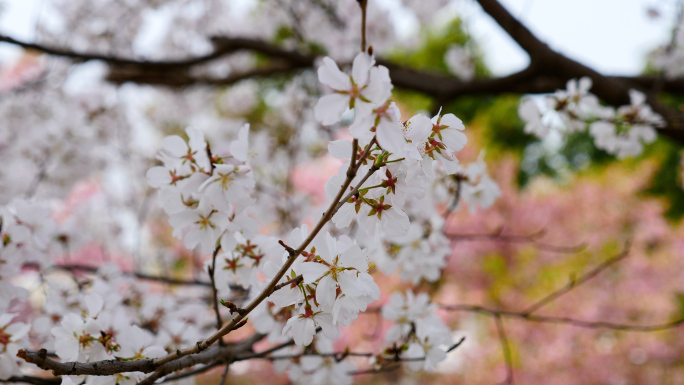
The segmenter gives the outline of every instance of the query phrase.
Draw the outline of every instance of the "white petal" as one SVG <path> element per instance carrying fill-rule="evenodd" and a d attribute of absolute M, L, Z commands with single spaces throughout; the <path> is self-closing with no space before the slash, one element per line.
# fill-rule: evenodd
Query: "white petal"
<path fill-rule="evenodd" d="M 466 128 L 465 127 L 461 120 L 458 118 L 453 114 L 449 113 L 441 117 L 440 124 L 448 127 L 453 128 L 460 130 L 464 130 Z"/>
<path fill-rule="evenodd" d="M 324 125 L 331 125 L 337 123 L 341 118 L 342 114 L 346 111 L 349 106 L 349 101 L 350 99 L 348 95 L 334 93 L 329 95 L 323 96 L 317 103 L 314 109 L 315 118 Z"/>
<path fill-rule="evenodd" d="M 149 185 L 154 188 L 160 188 L 168 185 L 172 182 L 170 171 L 164 167 L 160 166 L 156 166 L 149 169 L 146 174 L 146 177 Z"/>
<path fill-rule="evenodd" d="M 318 72 L 319 81 L 337 90 L 348 91 L 351 87 L 349 76 L 340 71 L 336 63 L 330 57 L 325 57 L 323 60 L 323 66 L 319 67 Z"/>
<path fill-rule="evenodd" d="M 180 137 L 175 135 L 165 137 L 162 141 L 162 147 L 174 156 L 179 157 L 186 155 L 188 151 L 188 147 L 185 141 Z"/>
<path fill-rule="evenodd" d="M 465 134 L 460 131 L 451 128 L 441 131 L 442 139 L 443 143 L 447 146 L 450 151 L 460 151 L 464 147 L 467 142 L 467 138 Z"/>
<path fill-rule="evenodd" d="M 328 267 L 321 263 L 311 262 L 303 262 L 297 269 L 297 273 L 301 274 L 305 283 L 309 284 L 315 281 L 321 277 L 330 270 Z"/>
<path fill-rule="evenodd" d="M 326 276 L 320 280 L 316 289 L 316 298 L 319 303 L 323 305 L 330 306 L 335 302 L 336 292 L 337 286 L 335 281 L 330 276 Z"/>
<path fill-rule="evenodd" d="M 423 115 L 419 114 L 414 116 L 408 121 L 406 125 L 407 127 L 404 134 L 406 138 L 417 144 L 420 143 L 424 143 L 427 139 L 432 130 L 433 125 L 430 119 Z"/>
<path fill-rule="evenodd" d="M 380 146 L 385 150 L 391 153 L 400 154 L 405 143 L 406 143 L 401 126 L 398 122 L 392 121 L 387 121 L 386 119 L 382 119 L 376 129 L 377 140 Z"/>
<path fill-rule="evenodd" d="M 328 150 L 330 154 L 334 157 L 338 159 L 346 159 L 351 158 L 352 142 L 347 140 L 341 139 L 339 140 L 331 141 L 328 146 Z"/>
<path fill-rule="evenodd" d="M 238 136 L 238 140 L 231 142 L 229 148 L 231 154 L 234 158 L 243 162 L 246 162 L 248 157 L 248 139 L 250 127 L 249 122 L 240 129 Z"/>
<path fill-rule="evenodd" d="M 360 87 L 366 85 L 369 76 L 369 72 L 371 68 L 374 64 L 374 60 L 371 56 L 363 52 L 358 54 L 355 58 L 353 62 L 352 73 L 352 77 L 355 83 Z"/>
<path fill-rule="evenodd" d="M 381 104 L 390 98 L 393 86 L 390 78 L 388 69 L 383 66 L 372 67 L 370 71 L 370 81 L 367 87 L 364 89 L 362 93 L 364 97 L 377 104 Z"/>

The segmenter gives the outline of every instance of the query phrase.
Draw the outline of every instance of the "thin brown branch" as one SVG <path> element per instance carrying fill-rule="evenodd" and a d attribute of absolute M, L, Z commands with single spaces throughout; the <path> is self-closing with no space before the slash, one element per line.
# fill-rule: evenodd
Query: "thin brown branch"
<path fill-rule="evenodd" d="M 526 321 L 542 323 L 563 324 L 584 328 L 593 329 L 606 329 L 633 332 L 650 332 L 666 330 L 678 327 L 684 324 L 684 319 L 680 319 L 666 323 L 646 325 L 638 325 L 626 324 L 602 321 L 590 321 L 582 320 L 566 317 L 542 316 L 507 310 L 499 310 L 491 309 L 477 305 L 467 305 L 458 304 L 454 305 L 440 305 L 441 309 L 452 311 L 461 311 L 481 313 L 487 315 L 495 317 L 497 316 L 511 318 L 518 318 Z"/>
<path fill-rule="evenodd" d="M 610 258 L 577 279 L 571 279 L 567 285 L 551 293 L 540 300 L 533 304 L 522 312 L 526 314 L 531 314 L 546 305 L 554 301 L 563 295 L 590 280 L 611 266 L 625 259 L 629 254 L 629 244 L 627 244 L 622 252 Z"/>
<path fill-rule="evenodd" d="M 274 292 L 282 288 L 292 284 L 297 284 L 303 280 L 303 276 L 301 275 L 299 275 L 289 280 L 275 286 L 274 291 L 273 289 Z"/>
<path fill-rule="evenodd" d="M 281 240 L 279 240 L 278 243 L 284 248 L 285 248 L 288 253 L 289 254 L 291 255 L 295 253 L 295 250 L 291 247 L 286 244 Z"/>
<path fill-rule="evenodd" d="M 357 0 L 359 4 L 361 11 L 361 52 L 365 52 L 367 47 L 366 38 L 366 33 L 367 11 L 367 6 L 368 0 Z"/>
<path fill-rule="evenodd" d="M 514 382 L 513 373 L 513 369 L 512 356 L 508 339 L 506 335 L 503 323 L 500 315 L 494 316 L 498 335 L 502 349 L 503 354 L 506 367 L 506 379 L 504 384 L 508 385 L 512 385 Z"/>
<path fill-rule="evenodd" d="M 221 245 L 217 245 L 212 255 L 212 263 L 210 267 L 208 272 L 210 277 L 212 292 L 212 297 L 213 307 L 216 319 L 216 324 L 217 330 L 221 328 L 223 324 L 219 309 L 219 304 L 218 291 L 216 286 L 215 279 L 216 259 L 218 254 L 221 249 Z M 219 343 L 222 343 L 222 340 L 219 340 Z"/>
<path fill-rule="evenodd" d="M 258 357 L 262 357 L 277 351 L 286 347 L 291 346 L 295 344 L 294 339 L 287 340 L 289 341 L 281 343 L 266 350 L 256 353 L 252 352 L 245 355 L 236 356 L 234 361 L 239 361 Z M 316 334 L 320 332 L 322 329 L 321 327 L 317 327 L 315 331 Z"/>
<path fill-rule="evenodd" d="M 288 359 L 296 359 L 307 356 L 331 357 L 338 358 L 343 356 L 364 357 L 372 357 L 375 353 L 367 352 L 362 353 L 358 352 L 345 352 L 323 353 L 317 353 L 311 352 L 309 353 L 305 353 L 282 355 L 268 356 L 262 355 L 250 357 L 252 359 L 263 359 L 271 361 L 281 360 Z"/>
<path fill-rule="evenodd" d="M 213 368 L 222 364 L 220 361 L 215 361 L 215 362 L 199 367 L 195 369 L 189 370 L 173 376 L 168 376 L 163 379 L 160 383 L 170 382 L 185 378 L 192 377 L 205 372 Z"/>
<path fill-rule="evenodd" d="M 492 233 L 475 233 L 467 234 L 451 233 L 445 232 L 445 236 L 454 241 L 466 241 L 489 240 L 502 242 L 519 243 L 529 243 L 540 249 L 553 252 L 562 253 L 576 253 L 581 251 L 586 248 L 586 244 L 582 244 L 574 246 L 561 246 L 549 244 L 538 241 L 539 236 L 543 234 L 543 231 L 534 233 L 529 235 L 503 235 L 503 228 L 500 228 Z"/>
<path fill-rule="evenodd" d="M 228 365 L 225 365 L 225 368 L 220 380 L 219 385 L 225 385 L 229 371 L 230 365 L 226 364 Z"/>
<path fill-rule="evenodd" d="M 347 373 L 350 375 L 371 374 L 374 374 L 390 372 L 394 371 L 402 367 L 402 365 L 398 364 L 393 364 L 377 369 L 371 369 L 354 371 Z"/>
<path fill-rule="evenodd" d="M 197 280 L 184 280 L 168 278 L 139 273 L 124 273 L 123 274 L 128 276 L 146 280 L 150 280 L 173 285 L 194 286 L 211 286 L 211 283 Z M 58 265 L 50 266 L 49 269 L 55 269 L 73 272 L 80 271 L 91 273 L 97 272 L 98 268 L 86 265 L 72 264 L 66 265 Z M 24 267 L 38 267 L 36 264 L 25 264 Z"/>
<path fill-rule="evenodd" d="M 357 166 L 356 166 L 358 154 L 358 139 L 354 138 L 352 142 L 352 150 L 351 165 L 350 170 L 352 169 L 356 169 Z"/>
<path fill-rule="evenodd" d="M 375 374 L 385 372 L 393 371 L 401 368 L 401 365 L 395 363 L 404 362 L 424 361 L 427 357 L 417 357 L 415 358 L 393 358 L 392 364 L 376 369 L 372 369 L 364 370 L 349 372 L 348 374 L 352 375 L 365 374 Z M 463 344 L 466 338 L 462 337 L 459 341 L 449 347 L 446 351 L 447 354 L 451 352 Z"/>

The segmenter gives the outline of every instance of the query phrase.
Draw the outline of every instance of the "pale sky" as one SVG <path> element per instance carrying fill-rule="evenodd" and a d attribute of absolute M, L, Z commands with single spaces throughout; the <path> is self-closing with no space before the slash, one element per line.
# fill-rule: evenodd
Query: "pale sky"
<path fill-rule="evenodd" d="M 639 73 L 644 66 L 645 53 L 657 46 L 668 41 L 675 14 L 675 0 L 500 0 L 515 16 L 520 18 L 530 29 L 553 48 L 605 74 L 626 75 Z M 454 0 L 454 6 L 466 21 L 470 32 L 484 48 L 486 62 L 495 74 L 502 75 L 524 68 L 527 62 L 526 55 L 479 7 L 473 0 Z M 36 20 L 42 0 L 5 0 L 6 10 L 0 16 L 0 32 L 27 41 L 33 41 Z M 19 50 L 6 44 L 0 44 L 0 61 L 12 60 Z M 647 18 L 646 11 L 648 6 L 655 6 L 663 15 L 655 20 Z M 388 4 L 394 4 L 397 0 L 376 0 Z"/>
<path fill-rule="evenodd" d="M 675 1 L 665 0 L 499 0 L 513 15 L 517 17 L 541 39 L 558 51 L 605 74 L 618 75 L 630 75 L 639 73 L 645 65 L 645 55 L 656 46 L 664 44 L 669 40 L 676 14 Z M 478 6 L 469 19 L 473 34 L 484 48 L 488 63 L 495 73 L 509 73 L 523 68 L 527 62 L 527 58 L 518 46 L 487 15 L 486 17 Z M 656 6 L 662 13 L 661 18 L 653 20 L 647 17 L 646 10 L 649 5 Z"/>

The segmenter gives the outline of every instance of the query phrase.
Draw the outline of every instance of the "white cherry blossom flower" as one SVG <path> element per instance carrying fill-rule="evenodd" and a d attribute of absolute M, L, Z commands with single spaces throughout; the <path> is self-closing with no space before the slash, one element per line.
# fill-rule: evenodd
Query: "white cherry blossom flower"
<path fill-rule="evenodd" d="M 550 127 L 543 123 L 541 114 L 534 99 L 528 97 L 523 100 L 518 109 L 518 114 L 525 123 L 524 132 L 527 133 L 532 134 L 539 138 L 544 138 L 550 131 Z"/>
<path fill-rule="evenodd" d="M 214 207 L 202 200 L 196 209 L 187 210 L 171 215 L 169 220 L 174 229 L 174 236 L 183 239 L 185 245 L 188 249 L 192 249 L 199 245 L 204 253 L 211 253 L 214 249 L 218 240 L 223 232 L 228 226 L 230 222 L 224 214 L 216 210 Z"/>
<path fill-rule="evenodd" d="M 469 164 L 466 170 L 467 181 L 461 184 L 462 191 L 460 197 L 468 204 L 470 212 L 476 212 L 477 208 L 486 209 L 492 206 L 501 195 L 501 191 L 497 183 L 487 174 L 486 163 L 481 159 L 476 162 Z"/>
<path fill-rule="evenodd" d="M 347 108 L 359 107 L 364 104 L 381 103 L 389 98 L 392 87 L 389 77 L 388 70 L 384 67 L 374 67 L 375 61 L 373 57 L 365 53 L 360 53 L 354 58 L 352 69 L 352 75 L 348 76 L 340 70 L 335 62 L 328 57 L 323 58 L 323 64 L 318 70 L 318 75 L 320 82 L 331 87 L 336 92 L 323 97 L 319 100 L 314 109 L 316 119 L 324 125 L 330 125 L 338 122 Z"/>
<path fill-rule="evenodd" d="M 166 354 L 166 351 L 160 346 L 154 344 L 154 336 L 148 331 L 142 329 L 135 325 L 131 325 L 121 332 L 120 336 L 117 340 L 119 343 L 121 348 L 117 353 L 118 357 L 129 359 L 152 358 L 160 357 Z"/>
<path fill-rule="evenodd" d="M 400 121 L 400 112 L 395 103 L 388 100 L 381 104 L 367 104 L 359 106 L 355 110 L 355 117 L 354 122 L 350 128 L 350 132 L 352 136 L 358 139 L 363 143 L 369 143 L 375 134 L 378 143 L 383 149 L 402 158 L 405 154 L 412 155 L 411 146 L 407 144 L 403 134 L 402 125 Z"/>
<path fill-rule="evenodd" d="M 407 362 L 407 366 L 412 370 L 417 370 L 434 371 L 437 364 L 445 359 L 447 355 L 445 350 L 453 341 L 449 329 L 444 326 L 441 322 L 427 322 L 417 322 L 415 330 L 415 336 L 413 337 L 408 349 L 402 356 L 409 359 L 414 358 L 425 358 L 421 361 L 411 361 Z"/>
<path fill-rule="evenodd" d="M 315 241 L 317 257 L 310 262 L 304 262 L 296 269 L 302 274 L 304 284 L 316 283 L 316 301 L 323 306 L 331 306 L 335 303 L 338 293 L 351 297 L 359 297 L 371 294 L 366 286 L 361 284 L 360 277 L 368 275 L 369 263 L 368 258 L 358 246 L 350 245 L 346 242 L 339 242 L 327 232 L 323 239 L 319 238 Z"/>
<path fill-rule="evenodd" d="M 16 356 L 19 349 L 28 347 L 28 343 L 27 336 L 31 326 L 21 322 L 11 322 L 17 314 L 0 313 L 0 380 L 6 380 L 15 375 L 20 374 L 18 358 Z"/>
<path fill-rule="evenodd" d="M 98 340 L 102 328 L 97 321 L 91 318 L 83 319 L 79 316 L 73 313 L 69 313 L 64 316 L 59 326 L 52 329 L 52 333 L 55 338 L 55 352 L 64 361 L 87 361 L 92 360 L 107 359 L 107 355 L 103 346 Z"/>
<path fill-rule="evenodd" d="M 304 346 L 308 346 L 313 340 L 315 333 L 316 327 L 321 327 L 323 334 L 329 338 L 336 339 L 339 335 L 339 331 L 332 321 L 332 315 L 319 309 L 318 307 L 306 305 L 299 308 L 299 313 L 288 320 L 286 325 L 283 329 L 283 335 L 292 329 L 293 339 L 297 345 Z"/>
<path fill-rule="evenodd" d="M 229 164 L 216 164 L 212 174 L 199 188 L 205 198 L 217 209 L 223 211 L 228 211 L 233 207 L 230 205 L 237 204 L 244 205 L 249 198 L 249 193 L 253 188 L 255 184 L 254 180 L 246 174 L 252 172 L 249 167 L 242 165 L 238 166 Z"/>

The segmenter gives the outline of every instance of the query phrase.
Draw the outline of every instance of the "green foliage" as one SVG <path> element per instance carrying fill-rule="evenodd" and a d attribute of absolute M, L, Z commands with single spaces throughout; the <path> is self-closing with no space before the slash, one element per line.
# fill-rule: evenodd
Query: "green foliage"
<path fill-rule="evenodd" d="M 475 54 L 474 56 L 476 72 L 476 77 L 485 77 L 490 75 L 484 64 L 480 51 L 470 37 L 464 30 L 461 20 L 457 18 L 442 28 L 424 31 L 422 37 L 423 43 L 416 49 L 409 52 L 405 51 L 396 51 L 390 54 L 389 58 L 394 61 L 416 69 L 426 70 L 430 70 L 441 73 L 449 73 L 448 68 L 444 60 L 445 54 L 451 45 L 468 46 Z"/>
<path fill-rule="evenodd" d="M 400 89 L 393 89 L 393 98 L 398 104 L 407 106 L 411 111 L 430 111 L 433 106 L 433 99 L 426 95 L 425 94 L 413 91 Z"/>
<path fill-rule="evenodd" d="M 479 114 L 478 121 L 483 128 L 483 135 L 486 147 L 501 151 L 509 151 L 521 156 L 527 146 L 538 140 L 532 135 L 523 132 L 524 125 L 523 121 L 519 118 L 517 110 L 520 102 L 520 97 L 513 95 L 504 95 L 492 100 L 490 105 Z"/>
<path fill-rule="evenodd" d="M 587 167 L 591 164 L 596 165 L 606 165 L 614 161 L 615 157 L 600 149 L 595 146 L 593 137 L 587 131 L 582 132 L 577 132 L 566 135 L 564 144 L 559 152 L 568 160 L 568 164 L 575 170 L 581 170 Z"/>
<path fill-rule="evenodd" d="M 416 49 L 409 51 L 394 51 L 388 56 L 391 60 L 413 68 L 445 74 L 450 74 L 444 59 L 447 50 L 453 45 L 468 46 L 474 54 L 474 62 L 476 70 L 476 77 L 481 78 L 490 76 L 490 72 L 486 67 L 479 49 L 464 30 L 460 19 L 454 19 L 443 27 L 438 29 L 427 30 L 422 32 L 422 43 Z M 462 97 L 455 101 L 443 106 L 444 113 L 453 113 L 466 122 L 470 122 L 482 108 L 486 108 L 496 99 L 490 96 L 469 96 Z M 406 90 L 394 89 L 394 95 L 395 99 L 413 111 L 432 111 L 434 107 L 434 100 L 424 94 Z"/>
<path fill-rule="evenodd" d="M 498 98 L 491 96 L 479 95 L 481 96 L 463 96 L 443 106 L 443 113 L 453 113 L 461 119 L 467 124 L 471 122 L 480 115 L 485 114 L 492 104 L 496 102 Z"/>
<path fill-rule="evenodd" d="M 666 217 L 672 220 L 680 220 L 684 215 L 684 190 L 682 189 L 681 172 L 680 166 L 681 162 L 681 146 L 672 143 L 664 140 L 659 140 L 649 152 L 651 152 L 660 159 L 660 168 L 654 175 L 650 186 L 645 193 L 655 196 L 666 198 L 669 203 L 669 207 L 666 213 Z"/>
<path fill-rule="evenodd" d="M 557 146 L 547 145 L 537 140 L 526 147 L 523 156 L 521 169 L 517 179 L 520 187 L 524 186 L 531 181 L 534 177 L 543 175 L 551 178 L 560 183 L 565 182 L 567 176 L 591 168 L 598 169 L 618 160 L 615 157 L 596 147 L 590 133 L 585 132 L 564 133 Z"/>
<path fill-rule="evenodd" d="M 675 292 L 674 295 L 674 301 L 677 306 L 677 309 L 674 316 L 673 315 L 673 319 L 680 319 L 684 317 L 684 293 L 682 292 Z"/>

